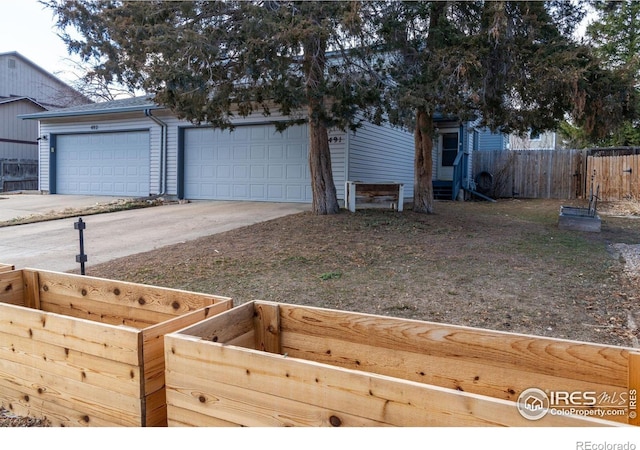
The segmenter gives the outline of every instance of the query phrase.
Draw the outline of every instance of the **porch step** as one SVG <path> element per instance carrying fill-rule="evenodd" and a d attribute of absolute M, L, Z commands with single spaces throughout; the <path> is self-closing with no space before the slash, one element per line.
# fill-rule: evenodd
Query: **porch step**
<path fill-rule="evenodd" d="M 433 191 L 434 199 L 439 200 L 452 200 L 452 182 L 442 181 L 433 181 Z"/>

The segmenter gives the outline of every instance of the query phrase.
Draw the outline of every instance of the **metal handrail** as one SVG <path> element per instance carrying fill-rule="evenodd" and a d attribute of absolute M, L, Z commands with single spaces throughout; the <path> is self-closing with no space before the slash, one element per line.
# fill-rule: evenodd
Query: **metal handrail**
<path fill-rule="evenodd" d="M 465 164 L 462 164 L 463 159 L 467 155 L 463 152 L 459 152 L 454 161 L 453 166 L 452 194 L 452 200 L 456 200 L 458 192 L 462 188 L 462 184 L 464 179 L 464 168 Z"/>

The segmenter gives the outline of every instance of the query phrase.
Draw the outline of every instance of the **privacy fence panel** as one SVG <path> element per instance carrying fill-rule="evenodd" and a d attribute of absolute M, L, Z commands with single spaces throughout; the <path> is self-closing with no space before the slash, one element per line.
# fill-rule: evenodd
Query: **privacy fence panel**
<path fill-rule="evenodd" d="M 38 160 L 32 160 L 0 159 L 0 192 L 4 192 L 18 190 L 38 190 Z"/>
<path fill-rule="evenodd" d="M 592 184 L 594 192 L 598 191 L 598 196 L 601 201 L 636 200 L 640 200 L 640 154 L 633 155 L 603 156 L 589 156 L 587 163 L 587 173 L 592 180 Z"/>
<path fill-rule="evenodd" d="M 482 184 L 485 193 L 495 198 L 515 197 L 524 198 L 546 198 L 569 199 L 580 198 L 584 196 L 585 188 L 585 168 L 586 150 L 534 150 L 512 151 L 497 150 L 499 151 L 482 151 L 474 153 L 473 170 L 476 183 L 485 180 Z M 487 179 L 491 180 L 490 184 L 485 183 Z"/>

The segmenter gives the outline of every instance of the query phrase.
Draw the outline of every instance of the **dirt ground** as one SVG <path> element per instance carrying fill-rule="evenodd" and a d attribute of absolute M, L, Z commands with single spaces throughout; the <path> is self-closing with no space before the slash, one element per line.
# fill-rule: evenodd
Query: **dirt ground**
<path fill-rule="evenodd" d="M 257 299 L 308 305 L 614 345 L 640 347 L 640 202 L 601 203 L 597 209 L 603 221 L 600 233 L 561 230 L 557 227 L 560 205 L 587 206 L 580 201 L 504 199 L 496 203 L 437 201 L 433 215 L 376 210 L 344 211 L 332 217 L 301 213 L 86 268 L 87 275 L 230 296 L 238 304 Z M 34 426 L 19 424 L 19 418 L 10 418 L 16 426 Z"/>

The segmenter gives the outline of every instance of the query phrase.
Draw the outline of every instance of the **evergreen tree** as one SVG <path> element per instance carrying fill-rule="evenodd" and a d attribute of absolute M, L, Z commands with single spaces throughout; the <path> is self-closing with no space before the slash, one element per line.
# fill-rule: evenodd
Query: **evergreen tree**
<path fill-rule="evenodd" d="M 108 82 L 114 81 L 132 90 L 140 89 L 155 94 L 155 99 L 183 119 L 229 129 L 235 116 L 278 111 L 288 119 L 274 124 L 280 128 L 306 122 L 310 128 L 309 159 L 314 213 L 330 215 L 339 211 L 328 143 L 328 128 L 356 129 L 364 117 L 377 122 L 384 120 L 415 130 L 414 212 L 433 212 L 432 155 L 436 115 L 464 120 L 478 120 L 478 124 L 502 133 L 553 130 L 569 111 L 587 135 L 603 137 L 620 118 L 628 114 L 634 101 L 622 72 L 602 69 L 588 47 L 578 45 L 570 38 L 583 13 L 579 3 L 561 1 L 361 1 L 195 1 L 48 0 L 43 2 L 54 10 L 68 48 L 94 64 L 92 73 Z"/>
<path fill-rule="evenodd" d="M 611 130 L 589 140 L 588 144 L 592 146 L 631 146 L 640 145 L 640 121 L 637 115 L 640 107 L 637 103 L 637 92 L 640 87 L 640 2 L 631 0 L 615 1 L 596 0 L 591 3 L 598 18 L 587 27 L 587 37 L 605 66 L 619 77 L 616 81 L 611 79 L 610 83 L 622 83 L 635 86 L 633 92 L 618 94 L 619 102 L 628 104 L 628 118 L 619 120 L 618 125 Z M 604 87 L 609 91 L 614 91 L 609 95 L 616 96 L 616 89 L 609 86 Z"/>
<path fill-rule="evenodd" d="M 155 94 L 157 102 L 169 108 L 178 116 L 198 124 L 207 123 L 219 128 L 232 128 L 233 117 L 261 113 L 268 116 L 275 110 L 288 117 L 287 121 L 274 123 L 279 129 L 306 122 L 309 127 L 309 163 L 313 196 L 312 210 L 318 214 L 333 214 L 339 210 L 331 165 L 328 137 L 329 127 L 356 128 L 372 106 L 377 104 L 376 85 L 369 77 L 369 71 L 361 69 L 368 59 L 358 58 L 359 53 L 353 50 L 363 35 L 359 13 L 360 1 L 194 1 L 182 2 L 168 1 L 68 0 L 64 1 L 48 0 L 46 4 L 55 12 L 69 50 L 79 54 L 86 61 L 99 60 L 92 72 L 104 79 Z"/>
<path fill-rule="evenodd" d="M 388 69 L 394 82 L 387 91 L 386 103 L 390 109 L 390 120 L 406 126 L 412 124 L 415 128 L 415 164 L 414 211 L 429 213 L 433 212 L 432 155 L 435 126 L 434 119 L 439 116 L 456 118 L 461 121 L 478 120 L 478 125 L 506 133 L 554 129 L 569 111 L 582 120 L 593 120 L 593 103 L 585 93 L 590 89 L 588 75 L 596 68 L 587 48 L 578 45 L 570 39 L 574 29 L 585 14 L 580 5 L 567 2 L 510 1 L 472 2 L 435 1 L 431 2 L 389 2 L 376 4 L 378 33 L 385 38 L 388 53 L 395 59 Z"/>

